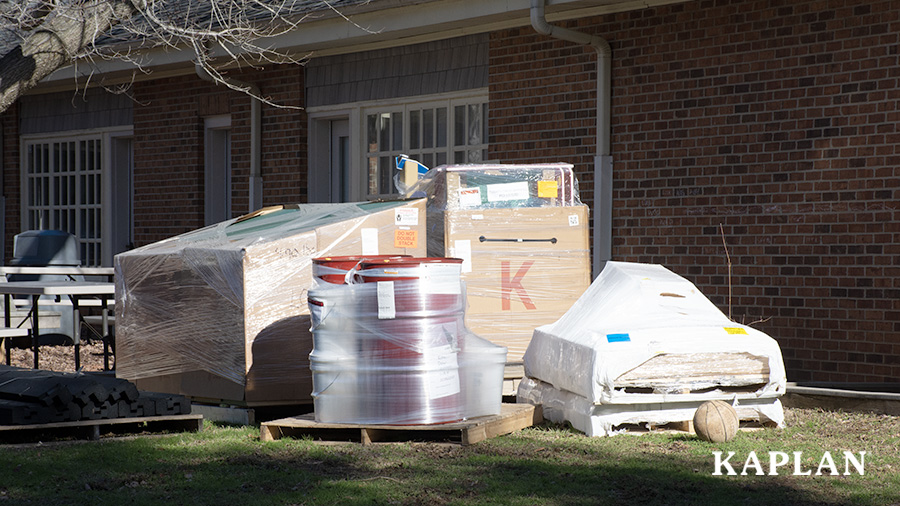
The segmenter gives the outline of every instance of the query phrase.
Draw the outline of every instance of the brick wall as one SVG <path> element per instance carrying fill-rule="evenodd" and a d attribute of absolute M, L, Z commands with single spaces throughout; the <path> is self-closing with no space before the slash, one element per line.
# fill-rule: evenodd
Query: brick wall
<path fill-rule="evenodd" d="M 134 91 L 137 104 L 134 109 L 135 194 L 134 213 L 135 245 L 140 246 L 204 226 L 204 154 L 203 149 L 204 117 L 231 113 L 232 127 L 232 215 L 246 214 L 249 209 L 250 139 L 250 98 L 245 94 L 212 84 L 191 75 L 136 84 Z M 263 205 L 306 201 L 306 114 L 297 108 L 302 104 L 302 69 L 294 65 L 232 75 L 237 79 L 256 84 L 264 97 L 284 107 L 262 106 L 262 145 Z"/>
<path fill-rule="evenodd" d="M 754 324 L 780 341 L 791 381 L 900 382 L 900 135 L 898 131 L 900 4 L 888 2 L 780 2 L 724 0 L 691 2 L 570 23 L 570 27 L 604 36 L 613 48 L 614 260 L 660 263 L 691 280 L 736 321 Z M 491 41 L 491 153 L 501 159 L 574 160 L 586 177 L 594 132 L 585 114 L 592 106 L 594 81 L 591 51 L 534 34 L 529 28 L 495 33 Z M 725 244 L 733 266 L 729 277 Z"/>
<path fill-rule="evenodd" d="M 213 93 L 214 87 L 193 75 L 134 84 L 134 96 L 138 103 L 134 109 L 134 224 L 135 246 L 141 246 L 203 225 L 204 202 L 203 187 L 203 121 L 198 112 L 199 104 L 208 105 L 203 96 Z"/>
<path fill-rule="evenodd" d="M 590 48 L 537 36 L 530 27 L 493 33 L 490 42 L 489 71 L 489 160 L 505 163 L 536 163 L 567 162 L 575 165 L 582 199 L 586 202 L 593 202 L 593 158 L 596 153 L 596 52 Z"/>

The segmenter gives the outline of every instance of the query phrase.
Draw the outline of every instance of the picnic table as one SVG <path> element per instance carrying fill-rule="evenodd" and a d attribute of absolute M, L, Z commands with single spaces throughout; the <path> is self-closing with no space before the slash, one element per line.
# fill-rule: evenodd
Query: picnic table
<path fill-rule="evenodd" d="M 4 295 L 4 330 L 0 332 L 0 338 L 5 339 L 9 337 L 22 335 L 21 329 L 11 330 L 11 315 L 14 295 L 31 296 L 31 331 L 34 360 L 34 368 L 39 368 L 40 300 L 41 296 L 54 296 L 59 299 L 64 297 L 71 301 L 74 326 L 73 341 L 75 352 L 75 370 L 80 369 L 80 306 L 100 305 L 102 317 L 105 362 L 108 368 L 108 334 L 109 302 L 114 298 L 115 285 L 112 281 L 114 274 L 113 268 L 97 267 L 53 267 L 18 267 L 2 266 L 0 270 L 1 278 L 13 274 L 30 274 L 64 276 L 70 279 L 27 281 L 0 281 L 0 294 Z M 84 281 L 76 280 L 77 276 L 102 276 L 108 281 Z"/>

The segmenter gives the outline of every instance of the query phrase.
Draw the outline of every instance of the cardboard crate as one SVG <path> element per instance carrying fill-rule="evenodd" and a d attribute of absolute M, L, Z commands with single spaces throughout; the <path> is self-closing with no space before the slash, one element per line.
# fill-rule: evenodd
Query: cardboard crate
<path fill-rule="evenodd" d="M 395 254 L 425 255 L 425 200 L 350 204 L 313 204 L 270 209 L 208 227 L 115 256 L 117 292 L 117 376 L 134 381 L 140 389 L 251 404 L 309 403 L 312 390 L 309 355 L 312 348 L 307 293 L 312 284 L 311 258 L 330 255 Z"/>
<path fill-rule="evenodd" d="M 504 208 L 464 210 L 448 210 L 443 213 L 444 247 L 446 255 L 463 259 L 463 279 L 467 288 L 466 326 L 476 334 L 508 348 L 508 362 L 517 362 L 521 360 L 536 327 L 554 322 L 568 310 L 590 284 L 590 261 L 587 205 L 558 207 Z"/>

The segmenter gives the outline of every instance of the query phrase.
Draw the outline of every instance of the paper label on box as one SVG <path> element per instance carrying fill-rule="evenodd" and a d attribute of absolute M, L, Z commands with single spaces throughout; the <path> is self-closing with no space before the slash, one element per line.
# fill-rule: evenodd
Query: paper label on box
<path fill-rule="evenodd" d="M 558 188 L 558 182 L 555 180 L 543 180 L 538 182 L 538 197 L 543 198 L 557 198 L 559 193 Z"/>
<path fill-rule="evenodd" d="M 377 293 L 378 319 L 394 319 L 396 315 L 396 309 L 394 293 L 394 281 L 379 281 L 377 284 Z"/>
<path fill-rule="evenodd" d="M 461 293 L 460 268 L 460 264 L 438 264 L 422 264 L 422 271 L 423 272 L 422 279 L 427 294 L 440 294 L 457 295 Z"/>
<path fill-rule="evenodd" d="M 394 232 L 394 248 L 417 248 L 418 230 L 399 229 Z"/>
<path fill-rule="evenodd" d="M 726 327 L 724 329 L 728 334 L 733 335 L 748 335 L 747 331 L 744 328 Z"/>
<path fill-rule="evenodd" d="M 399 208 L 395 210 L 395 225 L 402 226 L 417 226 L 419 223 L 419 214 L 418 209 L 412 208 Z"/>
<path fill-rule="evenodd" d="M 424 356 L 425 365 L 427 370 L 423 377 L 426 394 L 429 399 L 436 399 L 460 393 L 459 367 L 456 353 L 450 345 L 445 345 L 432 348 L 426 348 Z"/>
<path fill-rule="evenodd" d="M 568 222 L 570 227 L 578 226 L 580 221 L 578 215 L 574 214 L 568 216 Z"/>
<path fill-rule="evenodd" d="M 463 273 L 467 273 L 472 272 L 472 263 L 471 259 L 472 255 L 471 244 L 471 240 L 455 240 L 450 253 L 452 257 L 459 258 L 463 260 L 461 271 Z"/>
<path fill-rule="evenodd" d="M 458 189 L 459 202 L 460 208 L 475 207 L 481 206 L 482 202 L 481 192 L 479 187 L 472 188 Z"/>
<path fill-rule="evenodd" d="M 487 185 L 487 193 L 488 201 L 492 202 L 516 200 L 527 200 L 529 197 L 528 181 L 521 181 L 519 182 L 507 183 Z"/>
<path fill-rule="evenodd" d="M 364 255 L 379 255 L 378 234 L 378 228 L 362 228 L 361 233 L 362 249 L 361 253 Z"/>

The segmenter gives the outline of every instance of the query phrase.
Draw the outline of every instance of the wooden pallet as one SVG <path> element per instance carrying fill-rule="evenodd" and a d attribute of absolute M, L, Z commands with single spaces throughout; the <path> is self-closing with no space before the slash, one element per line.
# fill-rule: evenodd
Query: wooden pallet
<path fill-rule="evenodd" d="M 111 433 L 120 434 L 133 434 L 145 432 L 161 432 L 166 431 L 189 432 L 201 431 L 202 427 L 203 417 L 197 414 L 159 416 L 89 420 L 23 425 L 0 425 L 0 442 L 33 441 L 37 436 L 43 441 L 55 439 L 89 439 L 96 440 L 100 438 L 101 434 Z"/>
<path fill-rule="evenodd" d="M 483 416 L 464 421 L 444 424 L 403 426 L 395 425 L 369 425 L 315 422 L 314 413 L 261 423 L 260 436 L 261 441 L 270 441 L 286 437 L 296 437 L 309 436 L 317 440 L 330 441 L 349 441 L 362 443 L 414 441 L 449 442 L 464 445 L 474 444 L 489 438 L 510 433 L 542 422 L 541 408 L 526 404 L 503 404 L 499 415 Z"/>

